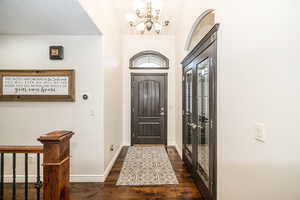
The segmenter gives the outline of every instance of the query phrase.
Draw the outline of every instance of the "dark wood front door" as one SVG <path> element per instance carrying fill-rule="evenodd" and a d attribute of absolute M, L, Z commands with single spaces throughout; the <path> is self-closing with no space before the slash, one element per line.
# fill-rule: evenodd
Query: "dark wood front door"
<path fill-rule="evenodd" d="M 167 144 L 167 74 L 149 74 L 131 73 L 131 97 L 132 101 L 131 106 L 131 122 L 132 120 L 131 129 L 131 144 Z"/>

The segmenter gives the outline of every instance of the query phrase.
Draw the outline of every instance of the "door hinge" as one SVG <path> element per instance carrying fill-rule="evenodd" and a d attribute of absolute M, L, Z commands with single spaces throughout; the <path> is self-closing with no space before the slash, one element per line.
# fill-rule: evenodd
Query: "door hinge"
<path fill-rule="evenodd" d="M 215 33 L 211 35 L 213 36 L 210 37 L 210 42 L 214 42 L 217 38 L 217 34 Z"/>
<path fill-rule="evenodd" d="M 185 81 L 185 76 L 184 77 L 183 75 L 182 80 Z"/>
<path fill-rule="evenodd" d="M 211 130 L 213 127 L 213 119 L 212 121 L 211 119 L 210 124 Z"/>
<path fill-rule="evenodd" d="M 133 107 L 132 110 L 133 114 L 135 111 L 135 109 Z"/>
<path fill-rule="evenodd" d="M 210 61 L 210 65 L 213 65 L 213 58 L 211 56 L 209 60 Z"/>

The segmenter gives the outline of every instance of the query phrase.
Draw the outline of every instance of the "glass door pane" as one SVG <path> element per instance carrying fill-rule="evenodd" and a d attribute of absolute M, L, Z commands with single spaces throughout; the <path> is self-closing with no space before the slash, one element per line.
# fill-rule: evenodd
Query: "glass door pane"
<path fill-rule="evenodd" d="M 185 124 L 186 131 L 185 136 L 185 147 L 189 154 L 190 160 L 191 162 L 192 160 L 192 153 L 193 135 L 192 131 L 193 131 L 190 125 L 188 125 L 192 123 L 193 111 L 193 76 L 192 69 L 185 73 Z"/>
<path fill-rule="evenodd" d="M 197 108 L 198 106 L 197 115 L 197 123 L 198 127 L 197 132 L 197 149 L 198 153 L 197 162 L 197 172 L 209 189 L 210 172 L 209 174 L 209 147 L 210 143 L 209 138 L 209 123 L 210 119 L 209 112 L 209 57 L 203 61 L 197 65 Z"/>

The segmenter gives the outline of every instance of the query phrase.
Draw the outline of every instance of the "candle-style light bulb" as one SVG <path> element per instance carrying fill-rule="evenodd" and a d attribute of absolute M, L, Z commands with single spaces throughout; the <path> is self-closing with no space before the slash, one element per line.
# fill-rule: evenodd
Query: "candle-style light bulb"
<path fill-rule="evenodd" d="M 163 6 L 163 2 L 160 0 L 151 0 L 153 10 L 162 10 Z"/>
<path fill-rule="evenodd" d="M 127 21 L 130 23 L 134 23 L 136 20 L 136 15 L 132 14 L 133 13 L 128 13 L 126 16 Z"/>
<path fill-rule="evenodd" d="M 135 0 L 133 4 L 134 9 L 137 10 L 141 11 L 142 10 L 145 8 L 145 2 L 144 4 L 143 0 Z"/>

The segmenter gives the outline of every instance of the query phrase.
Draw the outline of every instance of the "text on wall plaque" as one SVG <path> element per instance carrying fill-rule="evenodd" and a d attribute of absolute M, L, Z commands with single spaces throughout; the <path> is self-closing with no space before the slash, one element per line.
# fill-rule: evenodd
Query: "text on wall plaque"
<path fill-rule="evenodd" d="M 75 101 L 75 84 L 74 82 L 75 78 L 75 74 L 74 70 L 0 70 L 0 87 L 0 100 L 5 101 Z"/>

